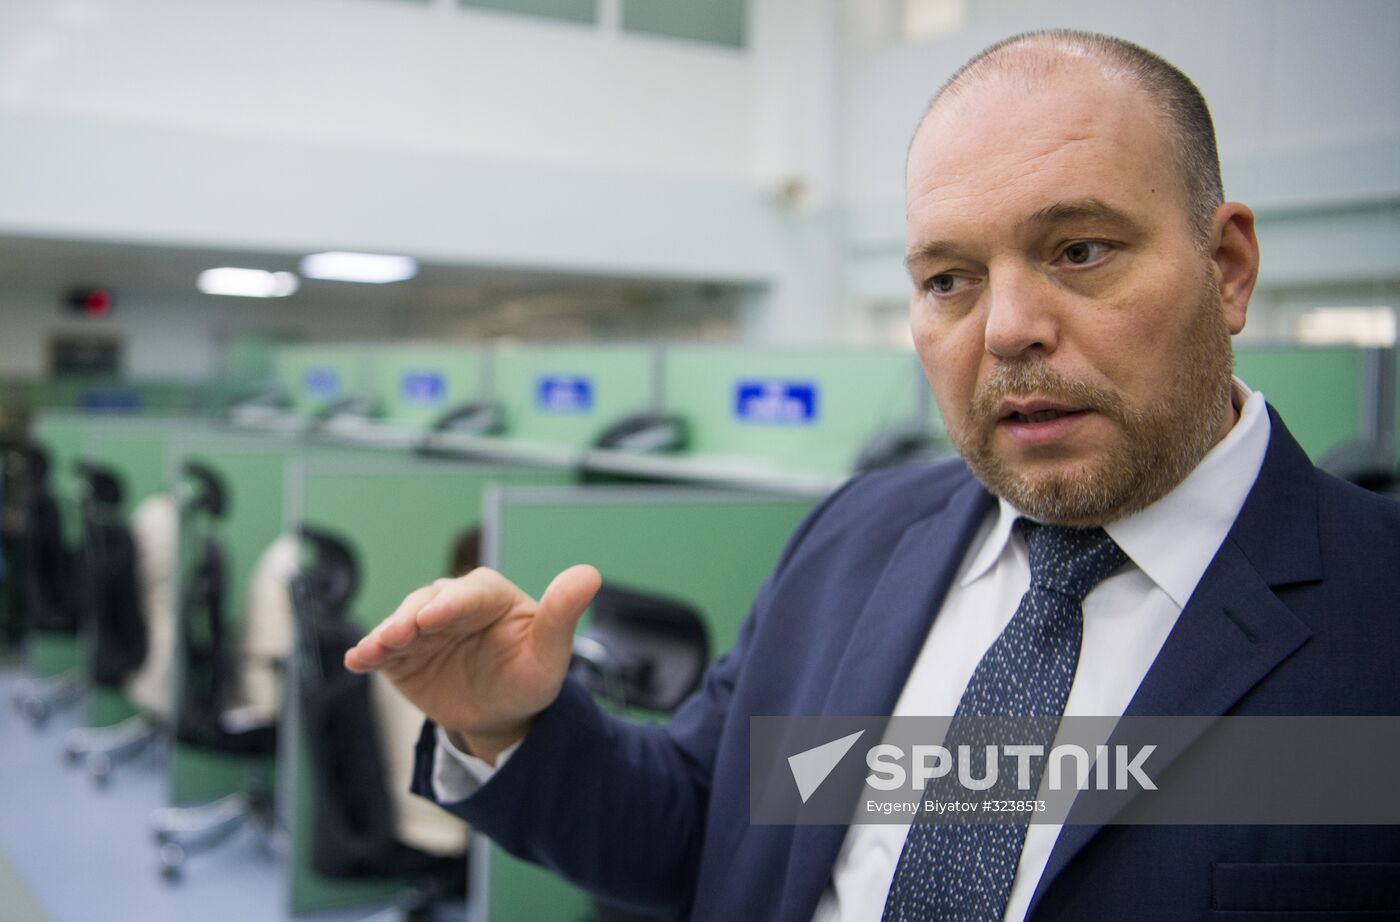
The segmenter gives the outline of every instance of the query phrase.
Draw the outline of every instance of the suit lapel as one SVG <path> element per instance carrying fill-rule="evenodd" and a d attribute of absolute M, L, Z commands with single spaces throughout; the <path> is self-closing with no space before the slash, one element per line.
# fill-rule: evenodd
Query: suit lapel
<path fill-rule="evenodd" d="M 837 716 L 887 715 L 892 712 L 942 601 L 972 539 L 995 500 L 970 476 L 966 484 L 953 493 L 944 509 L 914 523 L 904 533 L 856 621 L 846 649 L 833 676 L 821 714 Z M 781 907 L 781 918 L 810 920 L 830 875 L 848 827 L 807 825 L 794 829 Z"/>
<path fill-rule="evenodd" d="M 1318 537 L 1315 469 L 1270 407 L 1271 440 L 1260 474 L 1227 538 L 1220 547 L 1128 707 L 1124 716 L 1219 716 L 1227 713 L 1238 701 L 1311 636 L 1311 631 L 1276 597 L 1275 587 L 1322 579 Z M 1063 826 L 1026 915 L 1029 920 L 1048 887 L 1103 826 L 1101 822 Z M 1152 756 L 1159 773 L 1186 750 L 1194 738 L 1183 737 L 1163 746 Z"/>

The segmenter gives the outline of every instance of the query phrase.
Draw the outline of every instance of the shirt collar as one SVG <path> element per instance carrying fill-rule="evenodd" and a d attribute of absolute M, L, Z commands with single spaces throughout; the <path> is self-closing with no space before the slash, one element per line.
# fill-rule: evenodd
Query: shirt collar
<path fill-rule="evenodd" d="M 1183 608 L 1239 513 L 1261 467 L 1270 437 L 1270 424 L 1262 392 L 1254 392 L 1235 377 L 1233 397 L 1240 412 L 1236 424 L 1177 487 L 1147 508 L 1106 525 L 1105 530 L 1126 554 L 1179 607 Z M 1000 499 L 995 520 L 959 583 L 965 587 L 986 574 L 1007 552 L 1016 518 L 1026 515 L 1004 499 Z M 1192 534 L 1191 541 L 1181 540 L 1184 533 Z"/>

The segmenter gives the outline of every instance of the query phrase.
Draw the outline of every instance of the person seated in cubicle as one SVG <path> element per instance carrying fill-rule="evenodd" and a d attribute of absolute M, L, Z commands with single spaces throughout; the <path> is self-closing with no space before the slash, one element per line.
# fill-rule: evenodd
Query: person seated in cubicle
<path fill-rule="evenodd" d="M 735 648 L 713 665 L 703 686 L 664 727 L 630 725 L 603 713 L 567 675 L 573 627 L 601 583 L 585 564 L 561 572 L 538 601 L 488 569 L 418 589 L 345 656 L 350 669 L 385 672 L 429 718 L 419 744 L 415 786 L 508 850 L 645 911 L 700 920 L 1197 920 L 1217 910 L 1304 911 L 1335 919 L 1400 908 L 1400 836 L 1394 826 L 1132 825 L 886 825 L 764 825 L 750 822 L 750 716 L 769 715 L 1399 715 L 1400 506 L 1316 471 L 1264 397 L 1233 377 L 1231 336 L 1242 330 L 1260 259 L 1251 210 L 1223 198 L 1212 122 L 1202 94 L 1180 70 L 1140 47 L 1112 37 L 1060 31 L 1017 36 L 976 55 L 940 89 L 918 126 L 907 160 L 907 255 L 915 346 L 962 461 L 859 476 L 821 503 L 794 535 L 755 601 Z"/>

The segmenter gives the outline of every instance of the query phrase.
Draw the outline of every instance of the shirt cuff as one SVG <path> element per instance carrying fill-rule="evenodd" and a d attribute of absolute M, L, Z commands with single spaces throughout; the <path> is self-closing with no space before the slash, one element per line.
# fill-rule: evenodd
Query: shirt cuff
<path fill-rule="evenodd" d="M 461 801 L 472 795 L 498 772 L 519 747 L 524 739 L 518 741 L 501 752 L 493 766 L 481 759 L 463 751 L 452 743 L 447 732 L 439 725 L 436 729 L 436 743 L 432 775 L 433 793 L 438 802 L 443 804 Z"/>

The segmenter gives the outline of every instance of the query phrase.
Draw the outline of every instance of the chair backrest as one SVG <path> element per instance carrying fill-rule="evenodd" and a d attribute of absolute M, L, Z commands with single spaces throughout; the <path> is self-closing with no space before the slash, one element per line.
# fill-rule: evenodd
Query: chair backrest
<path fill-rule="evenodd" d="M 407 794 L 415 738 L 424 718 L 386 682 L 346 671 L 342 655 L 361 634 L 347 614 L 357 575 L 344 569 L 355 561 L 347 543 L 325 532 L 304 529 L 310 559 L 294 585 L 300 667 L 298 673 L 303 728 L 315 778 L 314 799 L 313 865 L 322 874 L 347 877 L 391 875 L 452 875 L 462 870 L 467 830 L 462 821 Z"/>
<path fill-rule="evenodd" d="M 296 536 L 284 534 L 271 543 L 258 558 L 248 584 L 247 600 L 236 661 L 237 677 L 236 706 L 243 710 L 245 718 L 251 722 L 270 723 L 276 719 L 280 706 L 282 666 L 293 652 L 295 627 L 290 584 L 297 574 L 300 548 Z"/>
<path fill-rule="evenodd" d="M 19 478 L 25 494 L 21 504 L 24 511 L 24 596 L 32 628 L 43 632 L 74 633 L 78 629 L 80 609 L 75 577 L 77 563 L 76 554 L 65 544 L 59 505 L 50 487 L 48 455 L 41 449 L 32 446 L 23 451 L 23 470 Z"/>
<path fill-rule="evenodd" d="M 192 549 L 184 564 L 177 605 L 182 673 L 177 710 L 177 736 L 184 742 L 220 749 L 228 748 L 220 717 L 230 704 L 230 692 L 233 685 L 229 661 L 232 653 L 227 632 L 227 563 L 225 547 L 215 525 L 227 506 L 221 479 L 205 466 L 186 462 L 183 473 L 189 492 L 182 497 L 181 522 L 181 543 L 189 542 Z"/>
<path fill-rule="evenodd" d="M 697 609 L 682 601 L 605 582 L 595 597 L 587 625 L 574 639 L 574 672 L 589 690 L 620 705 L 670 714 L 699 686 L 709 659 L 709 638 L 704 619 Z"/>
<path fill-rule="evenodd" d="M 112 468 L 85 461 L 75 465 L 83 483 L 83 549 L 81 577 L 87 632 L 91 639 L 89 674 L 93 683 L 104 686 L 119 686 L 140 667 L 147 654 L 148 636 L 138 584 L 135 545 L 128 525 L 120 515 L 125 492 L 120 474 Z"/>
<path fill-rule="evenodd" d="M 424 715 L 400 693 L 390 681 L 376 672 L 371 679 L 371 699 L 373 703 L 395 837 L 407 846 L 430 855 L 441 856 L 461 855 L 466 847 L 469 831 L 464 823 L 430 802 L 410 792 L 416 743 L 423 725 Z"/>
<path fill-rule="evenodd" d="M 125 687 L 128 698 L 144 712 L 162 721 L 169 721 L 174 711 L 174 689 L 171 668 L 174 658 L 176 615 L 176 572 L 178 556 L 178 503 L 169 493 L 157 493 L 143 500 L 132 513 L 131 528 L 136 553 L 138 581 L 148 640 L 146 657 L 140 668 L 128 677 Z"/>

